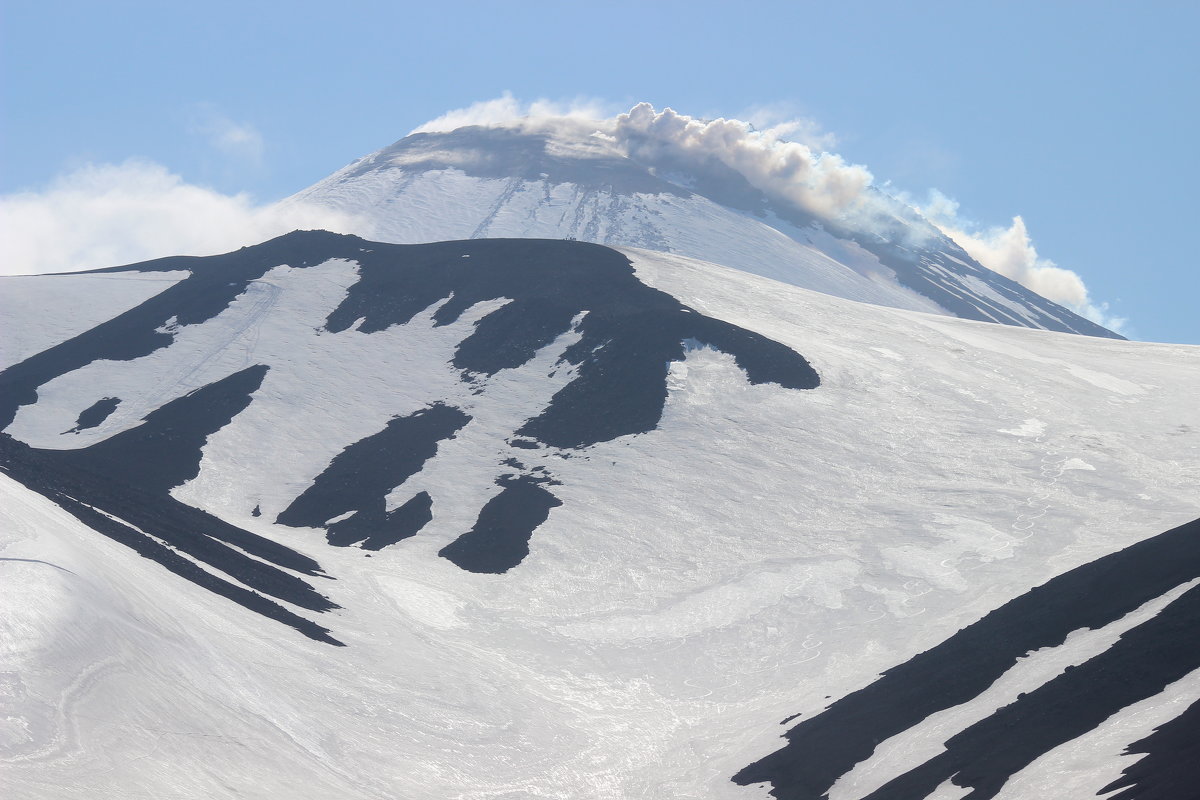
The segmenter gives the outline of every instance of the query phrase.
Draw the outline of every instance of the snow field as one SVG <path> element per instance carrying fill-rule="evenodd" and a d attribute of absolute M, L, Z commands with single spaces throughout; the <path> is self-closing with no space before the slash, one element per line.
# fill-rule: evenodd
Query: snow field
<path fill-rule="evenodd" d="M 1085 339 L 862 305 L 677 256 L 628 249 L 639 278 L 694 308 L 790 345 L 810 360 L 823 381 L 813 392 L 750 384 L 729 355 L 698 347 L 669 368 L 667 404 L 658 430 L 573 451 L 514 449 L 503 440 L 572 377 L 556 360 L 575 335 L 568 331 L 525 365 L 470 385 L 447 363 L 474 323 L 501 303 L 476 305 L 456 324 L 434 328 L 431 308 L 407 324 L 373 334 L 317 331 L 356 276 L 351 261 L 272 271 L 214 319 L 178 330 L 174 345 L 132 362 L 99 362 L 45 386 L 8 431 L 38 447 L 79 447 L 135 425 L 146 410 L 255 362 L 271 368 L 248 409 L 208 440 L 199 476 L 174 495 L 315 557 L 333 579 L 318 586 L 343 609 L 320 617 L 348 647 L 321 646 L 200 590 L 83 527 L 53 505 L 4 480 L 2 558 L 41 558 L 73 571 L 2 559 L 11 643 L 1 670 L 16 714 L 3 719 L 3 780 L 19 798 L 51 797 L 51 787 L 79 787 L 78 796 L 445 798 L 766 798 L 765 787 L 735 787 L 729 776 L 782 744 L 783 717 L 811 714 L 1052 576 L 1197 516 L 1200 348 Z M 327 546 L 321 531 L 278 527 L 270 521 L 347 445 L 438 399 L 461 407 L 473 420 L 388 499 L 392 508 L 422 489 L 434 495 L 434 520 L 416 536 L 375 554 Z M 503 576 L 465 573 L 435 553 L 472 523 L 510 455 L 552 471 L 561 505 L 533 535 L 527 560 Z M 1053 652 L 1031 654 L 983 696 L 891 741 L 837 786 L 838 798 L 858 797 L 937 749 L 939 741 L 1067 663 L 1086 658 L 1163 599 L 1100 632 L 1078 632 Z M 1013 786 L 1044 786 L 1053 770 L 1093 792 L 1115 775 L 1113 754 L 1159 719 L 1152 708 L 1128 709 L 1095 734 L 1096 747 L 1065 746 L 1014 779 Z M 110 394 L 123 406 L 97 429 L 62 437 L 82 409 Z M 1200 694 L 1194 675 L 1163 694 L 1170 705 Z"/>

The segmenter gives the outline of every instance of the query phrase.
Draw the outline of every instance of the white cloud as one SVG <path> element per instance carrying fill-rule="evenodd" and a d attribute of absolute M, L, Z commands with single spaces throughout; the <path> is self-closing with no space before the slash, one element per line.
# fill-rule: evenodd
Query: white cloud
<path fill-rule="evenodd" d="M 206 139 L 209 145 L 226 156 L 256 165 L 261 164 L 264 153 L 264 141 L 262 135 L 252 124 L 232 120 L 212 104 L 201 104 L 193 107 L 191 130 Z"/>
<path fill-rule="evenodd" d="M 228 195 L 189 183 L 156 163 L 133 160 L 120 164 L 89 165 L 58 178 L 47 189 L 0 196 L 0 274 L 24 274 L 99 268 L 177 254 L 210 255 L 257 243 L 295 229 L 321 228 L 343 232 L 353 231 L 355 222 L 346 215 L 298 203 L 257 205 L 247 194 Z"/>
<path fill-rule="evenodd" d="M 1044 297 L 1067 307 L 1098 324 L 1120 333 L 1127 325 L 1127 319 L 1110 315 L 1108 304 L 1093 302 L 1083 280 L 1077 273 L 1059 266 L 1054 262 L 1039 255 L 1021 216 L 1015 216 L 1008 227 L 982 227 L 960 218 L 958 214 L 959 203 L 935 190 L 930 192 L 930 200 L 918 209 L 930 221 L 982 265 L 1021 284 Z"/>

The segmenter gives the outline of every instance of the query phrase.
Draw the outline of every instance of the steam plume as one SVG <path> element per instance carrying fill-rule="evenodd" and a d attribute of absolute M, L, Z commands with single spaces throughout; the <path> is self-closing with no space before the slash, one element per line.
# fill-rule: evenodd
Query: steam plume
<path fill-rule="evenodd" d="M 982 265 L 1023 285 L 1042 296 L 1067 307 L 1093 321 L 1123 334 L 1128 320 L 1110 314 L 1107 304 L 1093 302 L 1082 279 L 1076 272 L 1057 266 L 1054 262 L 1039 255 L 1021 216 L 1014 216 L 1010 226 L 982 228 L 960 218 L 958 213 L 959 203 L 935 190 L 931 192 L 929 202 L 919 209 L 923 215 Z"/>
<path fill-rule="evenodd" d="M 865 191 L 872 184 L 872 176 L 864 166 L 847 164 L 839 155 L 824 152 L 816 153 L 807 145 L 778 138 L 779 127 L 760 132 L 744 121 L 723 118 L 705 121 L 682 115 L 669 108 L 658 113 L 649 103 L 640 103 L 628 112 L 617 117 L 615 123 L 615 138 L 634 159 L 651 164 L 666 155 L 700 162 L 715 160 L 737 171 L 752 185 L 773 200 L 785 202 L 827 219 L 842 218 L 861 210 L 869 201 Z"/>

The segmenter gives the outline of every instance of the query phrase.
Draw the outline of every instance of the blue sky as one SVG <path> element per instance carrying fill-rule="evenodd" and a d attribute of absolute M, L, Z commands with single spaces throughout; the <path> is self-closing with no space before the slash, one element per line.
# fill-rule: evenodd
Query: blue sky
<path fill-rule="evenodd" d="M 290 3 L 6 2 L 0 11 L 0 193 L 40 192 L 85 165 L 151 161 L 185 182 L 267 202 L 290 194 L 448 110 L 511 92 L 519 98 L 593 98 L 621 111 L 641 99 L 698 117 L 745 116 L 766 109 L 807 120 L 836 139 L 831 149 L 871 170 L 877 182 L 922 198 L 933 187 L 959 202 L 959 216 L 982 226 L 1007 226 L 1020 214 L 1041 256 L 1082 275 L 1095 303 L 1106 303 L 1138 339 L 1200 343 L 1200 272 L 1189 240 L 1200 205 L 1196 202 L 1200 64 L 1193 38 L 1200 27 L 1200 4 L 1194 2 L 814 3 L 591 2 Z"/>

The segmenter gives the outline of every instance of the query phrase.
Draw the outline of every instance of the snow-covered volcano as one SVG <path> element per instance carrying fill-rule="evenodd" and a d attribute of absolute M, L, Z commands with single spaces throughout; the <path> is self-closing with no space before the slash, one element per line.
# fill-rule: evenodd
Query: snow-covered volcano
<path fill-rule="evenodd" d="M 1194 729 L 1200 695 L 1198 472 L 1200 349 L 1048 333 L 850 302 L 673 254 L 557 240 L 478 240 L 399 246 L 310 231 L 212 258 L 172 258 L 90 273 L 0 279 L 0 411 L 0 577 L 0 757 L 5 797 L 360 798 L 975 798 L 1088 797 L 1113 783 L 1121 800 L 1180 797 L 1197 785 Z"/>
<path fill-rule="evenodd" d="M 723 131 L 642 104 L 614 121 L 542 120 L 416 133 L 359 160 L 294 196 L 292 202 L 327 207 L 358 220 L 356 233 L 381 241 L 405 243 L 488 237 L 566 238 L 682 254 L 840 297 L 889 306 L 1041 329 L 1110 337 L 1116 334 L 988 269 L 905 204 L 864 184 L 860 174 L 837 158 L 786 142 L 763 143 L 738 127 Z"/>

